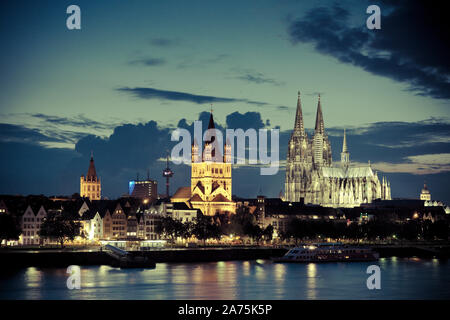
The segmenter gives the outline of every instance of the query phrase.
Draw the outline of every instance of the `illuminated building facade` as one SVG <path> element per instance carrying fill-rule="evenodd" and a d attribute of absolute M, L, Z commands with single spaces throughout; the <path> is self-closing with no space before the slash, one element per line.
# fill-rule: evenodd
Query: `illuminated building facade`
<path fill-rule="evenodd" d="M 129 181 L 129 195 L 132 197 L 137 198 L 151 202 L 157 199 L 158 195 L 157 186 L 157 181 L 148 179 L 144 180 L 133 180 Z"/>
<path fill-rule="evenodd" d="M 421 189 L 420 200 L 430 201 L 431 199 L 431 194 L 426 184 L 424 184 L 424 186 L 422 190 Z"/>
<path fill-rule="evenodd" d="M 371 164 L 355 166 L 350 163 L 350 154 L 348 150 L 346 136 L 344 130 L 343 145 L 341 156 L 341 163 L 333 166 L 331 146 L 325 129 L 321 103 L 319 96 L 314 133 L 312 139 L 309 139 L 304 127 L 301 102 L 299 92 L 298 96 L 296 116 L 294 129 L 291 135 L 288 147 L 285 182 L 285 200 L 291 202 L 301 202 L 331 207 L 356 207 L 363 203 L 369 203 L 376 199 L 391 200 L 391 194 L 390 183 L 384 178 L 380 181 L 376 172 L 372 171 Z"/>
<path fill-rule="evenodd" d="M 208 141 L 205 141 L 203 152 L 200 153 L 197 141 L 193 140 L 192 149 L 191 176 L 190 198 L 189 202 L 193 209 L 200 209 L 204 215 L 213 215 L 217 213 L 235 213 L 236 205 L 232 200 L 232 174 L 231 145 L 227 142 L 224 147 L 224 154 L 220 155 L 220 149 L 213 134 Z M 216 131 L 212 113 L 211 111 L 208 128 Z"/>
<path fill-rule="evenodd" d="M 97 176 L 93 156 L 91 155 L 90 163 L 87 175 L 86 174 L 86 178 L 83 174 L 80 178 L 80 196 L 89 198 L 91 200 L 101 200 L 101 181 Z"/>

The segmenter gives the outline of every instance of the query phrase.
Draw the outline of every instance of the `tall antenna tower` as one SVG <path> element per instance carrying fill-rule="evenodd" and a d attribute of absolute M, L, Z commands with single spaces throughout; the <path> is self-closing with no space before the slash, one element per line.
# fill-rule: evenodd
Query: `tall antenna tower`
<path fill-rule="evenodd" d="M 169 156 L 167 153 L 166 163 L 166 167 L 163 171 L 162 175 L 166 178 L 166 193 L 167 197 L 170 197 L 169 190 L 169 180 L 173 175 L 174 174 L 172 170 L 169 167 Z"/>

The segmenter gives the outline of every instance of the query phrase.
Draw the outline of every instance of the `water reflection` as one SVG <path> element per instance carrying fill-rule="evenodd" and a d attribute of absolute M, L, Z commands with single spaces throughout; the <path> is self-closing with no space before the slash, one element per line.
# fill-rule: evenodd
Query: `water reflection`
<path fill-rule="evenodd" d="M 317 285 L 316 280 L 317 272 L 317 268 L 316 264 L 310 262 L 307 266 L 307 298 L 310 299 L 316 299 L 317 297 L 316 287 Z"/>
<path fill-rule="evenodd" d="M 274 294 L 275 292 L 275 297 L 273 298 L 279 298 L 284 296 L 285 294 L 285 283 L 287 268 L 286 264 L 276 263 L 273 267 L 273 277 L 275 281 L 275 284 L 276 288 Z"/>
<path fill-rule="evenodd" d="M 378 292 L 369 291 L 366 286 L 366 276 L 367 263 L 289 264 L 273 263 L 264 260 L 215 262 L 209 263 L 159 263 L 155 269 L 127 269 L 123 270 L 104 266 L 81 267 L 82 283 L 80 290 L 69 290 L 66 285 L 67 277 L 66 268 L 29 268 L 3 274 L 0 278 L 0 299 L 434 299 L 450 299 L 450 263 L 435 259 L 380 259 L 379 264 L 382 268 L 382 289 Z"/>

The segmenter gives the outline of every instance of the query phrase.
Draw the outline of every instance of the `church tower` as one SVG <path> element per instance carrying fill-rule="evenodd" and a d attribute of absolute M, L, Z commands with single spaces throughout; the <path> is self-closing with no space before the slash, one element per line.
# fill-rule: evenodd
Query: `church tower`
<path fill-rule="evenodd" d="M 350 160 L 350 156 L 348 151 L 346 137 L 346 132 L 344 128 L 343 143 L 343 145 L 341 155 L 341 163 L 344 168 L 346 168 L 349 166 Z"/>
<path fill-rule="evenodd" d="M 211 133 L 214 133 L 205 142 L 202 154 L 199 154 L 199 146 L 196 140 L 193 141 L 192 146 L 191 179 L 191 195 L 190 202 L 193 208 L 200 209 L 204 215 L 213 215 L 218 212 L 225 213 L 223 212 L 235 213 L 235 204 L 232 200 L 231 151 L 231 146 L 228 140 L 225 146 L 223 156 L 220 147 L 218 143 L 216 135 L 221 135 L 221 132 L 215 128 L 212 111 L 211 110 L 208 129 L 212 129 Z"/>
<path fill-rule="evenodd" d="M 331 146 L 327 136 L 325 132 L 323 116 L 321 104 L 320 93 L 318 99 L 318 104 L 316 116 L 316 121 L 314 134 L 312 142 L 313 156 L 313 162 L 315 167 L 320 167 L 324 166 L 328 167 L 331 166 L 332 161 L 331 154 Z"/>
<path fill-rule="evenodd" d="M 422 190 L 421 189 L 420 200 L 431 201 L 431 194 L 425 182 L 424 185 L 424 186 Z"/>
<path fill-rule="evenodd" d="M 97 176 L 93 156 L 93 154 L 91 154 L 90 164 L 86 178 L 83 174 L 80 178 L 80 196 L 89 198 L 91 200 L 101 200 L 101 181 Z"/>
<path fill-rule="evenodd" d="M 305 177 L 311 166 L 312 160 L 312 155 L 310 147 L 309 149 L 310 143 L 307 134 L 305 131 L 302 109 L 300 90 L 298 96 L 294 129 L 291 134 L 288 146 L 285 182 L 285 199 L 288 201 L 294 201 L 298 202 L 301 198 L 305 196 L 306 181 Z"/>

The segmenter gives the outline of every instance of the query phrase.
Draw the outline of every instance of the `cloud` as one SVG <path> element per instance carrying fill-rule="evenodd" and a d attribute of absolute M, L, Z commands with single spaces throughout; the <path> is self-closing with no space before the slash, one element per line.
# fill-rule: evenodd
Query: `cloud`
<path fill-rule="evenodd" d="M 71 194 L 79 190 L 79 176 L 87 172 L 91 150 L 93 150 L 97 171 L 102 180 L 102 187 L 105 196 L 116 197 L 127 192 L 127 181 L 135 178 L 138 171 L 143 177 L 149 168 L 151 178 L 158 180 L 160 186 L 165 186 L 161 173 L 166 164 L 162 160 L 177 142 L 169 141 L 173 128 L 160 126 L 154 121 L 137 124 L 122 124 L 115 127 L 111 134 L 102 137 L 85 134 L 77 138 L 63 135 L 73 133 L 60 130 L 57 134 L 40 129 L 31 129 L 24 126 L 5 124 L 0 124 L 0 148 L 5 156 L 0 158 L 0 180 L 4 182 L 0 187 L 0 193 L 18 193 Z M 450 136 L 450 123 L 444 119 L 430 119 L 425 121 L 413 122 L 378 122 L 363 127 L 347 128 L 347 142 L 352 163 L 356 165 L 371 162 L 373 168 L 382 172 L 391 182 L 393 195 L 397 197 L 417 197 L 424 180 L 434 189 L 434 199 L 450 200 L 450 190 L 447 186 L 450 175 L 450 142 L 442 137 Z M 274 176 L 259 176 L 260 165 L 236 165 L 233 174 L 233 194 L 244 197 L 255 196 L 261 185 L 266 196 L 276 196 L 283 187 L 285 161 L 291 130 L 280 131 L 280 171 Z M 257 112 L 235 113 L 227 114 L 225 119 L 215 118 L 216 128 L 224 132 L 225 128 L 262 128 L 266 126 L 261 114 Z M 170 165 L 175 173 L 171 181 L 172 193 L 177 187 L 189 185 L 190 167 L 185 165 Z M 343 128 L 325 128 L 330 140 L 335 161 L 339 162 L 342 145 Z M 52 142 L 65 141 L 70 138 L 75 140 L 75 148 L 53 148 L 45 147 Z M 177 126 L 193 132 L 193 123 L 185 119 L 180 119 Z M 198 118 L 203 122 L 203 130 L 208 126 L 209 112 L 200 112 Z M 90 123 L 95 126 L 97 122 L 86 120 Z M 56 120 L 57 124 L 69 122 Z M 312 132 L 308 130 L 309 138 Z"/>
<path fill-rule="evenodd" d="M 154 66 L 161 66 L 165 64 L 166 64 L 166 60 L 161 58 L 143 58 L 141 59 L 133 60 L 128 63 L 131 65 L 135 65 Z"/>
<path fill-rule="evenodd" d="M 64 117 L 48 115 L 40 113 L 30 113 L 29 116 L 43 120 L 47 123 L 58 125 L 65 125 L 69 126 L 78 127 L 98 129 L 110 129 L 118 125 L 117 123 L 111 123 L 101 122 L 87 118 L 82 114 L 72 117 Z"/>
<path fill-rule="evenodd" d="M 282 82 L 276 80 L 272 78 L 267 77 L 262 73 L 249 70 L 245 71 L 244 71 L 238 76 L 235 78 L 237 79 L 252 83 L 259 84 L 269 84 L 277 86 L 281 86 L 285 84 L 286 83 Z"/>
<path fill-rule="evenodd" d="M 237 112 L 229 114 L 226 118 L 226 122 L 227 128 L 232 129 L 236 129 L 240 128 L 244 130 L 244 131 L 250 128 L 257 130 L 265 127 L 264 123 L 259 112 L 247 112 L 244 114 Z"/>
<path fill-rule="evenodd" d="M 39 144 L 47 142 L 62 142 L 61 138 L 53 136 L 48 136 L 42 133 L 36 129 L 32 129 L 19 125 L 0 123 L 0 142 L 19 142 L 33 144 Z"/>
<path fill-rule="evenodd" d="M 171 101 L 183 101 L 190 102 L 198 104 L 213 103 L 230 103 L 243 102 L 249 104 L 257 105 L 260 106 L 268 104 L 264 102 L 254 101 L 246 99 L 232 98 L 228 98 L 212 96 L 207 96 L 188 93 L 176 91 L 169 91 L 146 87 L 139 87 L 131 88 L 124 87 L 116 89 L 117 91 L 127 93 L 139 98 L 144 99 L 151 99 Z"/>
<path fill-rule="evenodd" d="M 384 172 L 391 172 L 410 173 L 418 175 L 435 174 L 450 171 L 450 153 L 438 153 L 436 154 L 429 154 L 417 155 L 405 157 L 405 163 L 399 163 L 395 164 L 382 162 L 373 164 L 374 167 Z"/>
<path fill-rule="evenodd" d="M 369 30 L 364 26 L 351 27 L 349 20 L 350 15 L 348 11 L 337 4 L 331 7 L 319 7 L 311 9 L 301 18 L 293 21 L 289 24 L 288 31 L 292 43 L 311 43 L 317 52 L 334 57 L 340 62 L 353 65 L 373 74 L 390 78 L 396 81 L 408 84 L 408 89 L 416 94 L 441 99 L 450 99 L 450 62 L 447 56 L 450 48 L 450 27 L 445 11 L 438 5 L 427 2 L 385 1 L 382 6 L 381 30 Z"/>
<path fill-rule="evenodd" d="M 151 45 L 161 47 L 171 47 L 176 46 L 180 44 L 180 40 L 176 39 L 172 39 L 168 38 L 156 37 L 158 38 L 153 38 L 149 41 Z"/>

